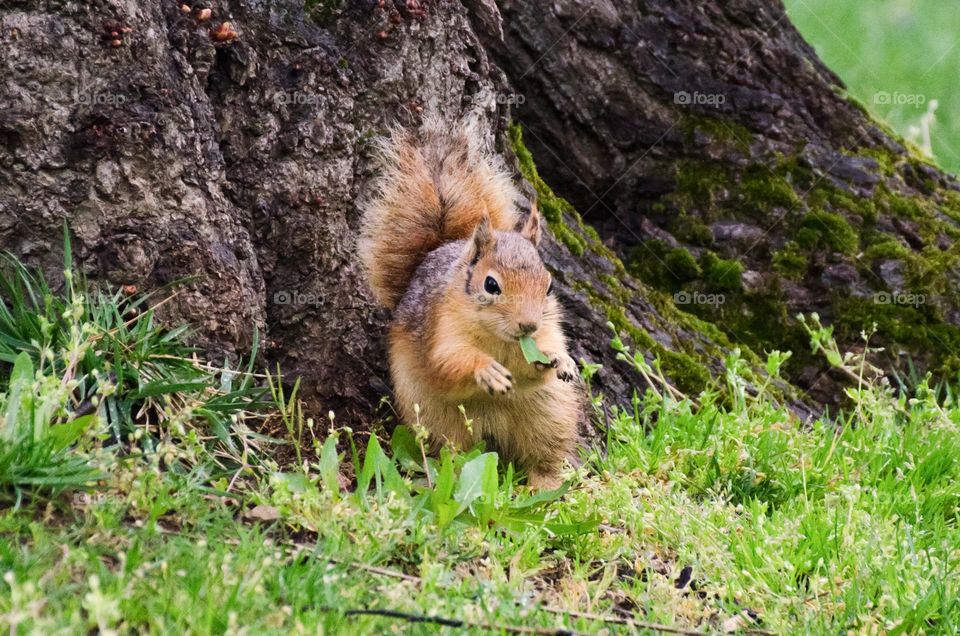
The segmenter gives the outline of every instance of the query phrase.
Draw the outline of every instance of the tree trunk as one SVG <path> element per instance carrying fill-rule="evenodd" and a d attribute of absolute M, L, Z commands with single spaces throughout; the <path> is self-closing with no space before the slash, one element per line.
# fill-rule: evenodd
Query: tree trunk
<path fill-rule="evenodd" d="M 575 356 L 605 365 L 594 383 L 613 403 L 626 401 L 642 381 L 610 350 L 608 320 L 687 392 L 697 392 L 738 342 L 758 378 L 764 371 L 753 351 L 776 347 L 809 350 L 788 315 L 814 309 L 841 322 L 843 302 L 923 279 L 938 290 L 938 304 L 878 306 L 894 319 L 905 310 L 936 338 L 955 338 L 955 306 L 944 290 L 953 256 L 952 181 L 917 159 L 836 91 L 837 82 L 785 20 L 780 2 L 570 2 L 420 1 L 318 2 L 234 0 L 192 4 L 186 13 L 174 0 L 0 1 L 0 245 L 56 276 L 61 264 L 61 226 L 68 221 L 79 266 L 95 284 L 151 289 L 188 278 L 161 311 L 165 321 L 192 323 L 198 343 L 214 355 L 234 355 L 248 350 L 255 327 L 265 334 L 267 360 L 303 380 L 303 395 L 315 415 L 334 410 L 353 426 L 370 421 L 388 384 L 382 337 L 388 316 L 373 306 L 354 251 L 359 207 L 373 167 L 367 142 L 395 121 L 415 124 L 423 112 L 483 118 L 492 144 L 515 162 L 537 191 L 554 235 L 543 251 L 559 282 Z M 820 366 L 801 355 L 793 377 L 813 388 Z M 923 348 L 891 332 L 891 341 L 919 356 Z M 520 121 L 534 159 L 528 155 L 510 118 Z M 793 388 L 781 383 L 778 393 L 801 407 Z M 599 236 L 546 183 L 574 203 Z M 786 242 L 806 227 L 808 236 L 793 248 Z M 858 313 L 841 332 L 851 340 Z M 906 241 L 900 249 L 877 236 Z M 691 298 L 715 303 L 675 305 Z M 218 41 L 233 28 L 236 39 Z M 534 158 L 546 182 L 535 177 Z"/>
<path fill-rule="evenodd" d="M 846 96 L 840 80 L 824 66 L 794 28 L 779 1 L 628 0 L 552 2 L 548 11 L 536 3 L 507 0 L 498 3 L 504 37 L 476 21 L 478 32 L 516 90 L 517 113 L 544 178 L 577 207 L 622 256 L 631 274 L 680 300 L 683 308 L 720 327 L 731 340 L 756 351 L 777 348 L 794 352 L 787 375 L 819 401 L 834 402 L 841 392 L 822 361 L 813 355 L 795 314 L 817 312 L 835 326 L 843 346 L 863 346 L 859 334 L 876 322 L 879 330 L 871 344 L 887 347 L 879 361 L 889 369 L 907 358 L 952 380 L 958 372 L 960 263 L 954 242 L 960 235 L 960 205 L 955 178 L 938 170 Z M 724 302 L 697 303 L 720 295 Z"/>

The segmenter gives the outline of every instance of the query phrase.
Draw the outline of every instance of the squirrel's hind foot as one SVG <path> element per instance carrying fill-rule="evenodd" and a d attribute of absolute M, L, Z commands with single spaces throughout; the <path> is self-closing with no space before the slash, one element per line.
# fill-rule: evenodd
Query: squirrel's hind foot
<path fill-rule="evenodd" d="M 554 472 L 548 472 L 534 471 L 529 474 L 528 481 L 529 488 L 534 491 L 555 490 L 561 486 L 562 482 L 558 474 Z"/>

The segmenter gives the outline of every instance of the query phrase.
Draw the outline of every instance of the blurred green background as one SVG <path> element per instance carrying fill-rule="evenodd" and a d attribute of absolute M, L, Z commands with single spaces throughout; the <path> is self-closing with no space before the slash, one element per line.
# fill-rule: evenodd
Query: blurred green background
<path fill-rule="evenodd" d="M 960 2 L 956 0 L 784 0 L 790 18 L 826 64 L 845 81 L 851 94 L 906 138 L 923 148 L 943 167 L 955 173 L 960 172 L 960 81 Z"/>

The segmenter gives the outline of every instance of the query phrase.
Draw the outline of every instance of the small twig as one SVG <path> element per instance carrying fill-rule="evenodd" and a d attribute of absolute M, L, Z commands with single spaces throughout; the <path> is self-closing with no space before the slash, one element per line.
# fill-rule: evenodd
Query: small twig
<path fill-rule="evenodd" d="M 421 615 L 386 609 L 351 609 L 343 612 L 344 616 L 357 616 L 364 615 L 398 619 L 412 623 L 422 623 L 453 627 L 468 627 L 504 633 L 562 636 L 579 636 L 580 632 L 563 628 L 543 628 L 491 623 L 476 622 L 463 619 L 454 619 L 436 616 Z"/>
<path fill-rule="evenodd" d="M 159 308 L 170 302 L 181 294 L 183 290 L 182 289 L 174 292 L 154 305 L 147 308 L 147 311 L 154 311 Z M 128 327 L 141 319 L 143 314 L 138 313 L 138 315 L 129 319 L 123 323 L 123 327 Z M 120 328 L 116 328 L 108 332 L 112 335 L 116 333 Z"/>
<path fill-rule="evenodd" d="M 663 400 L 663 396 L 660 392 L 656 387 L 656 384 L 647 372 L 643 368 L 636 364 L 635 367 L 640 373 L 643 377 L 647 384 L 649 389 L 652 390 L 657 397 L 657 399 L 661 401 Z"/>
<path fill-rule="evenodd" d="M 229 493 L 232 489 L 240 475 L 246 468 L 253 468 L 245 460 L 233 476 L 228 484 L 225 492 Z M 246 435 L 241 436 L 244 448 L 241 456 L 245 458 L 249 449 Z"/>
<path fill-rule="evenodd" d="M 564 609 L 541 606 L 544 611 L 557 614 L 565 614 L 572 617 L 598 621 L 610 624 L 620 624 L 642 629 L 685 636 L 704 636 L 707 632 L 691 629 L 641 621 L 630 618 L 615 617 Z M 742 633 L 757 636 L 776 636 L 772 632 L 756 629 L 743 630 Z"/>
<path fill-rule="evenodd" d="M 418 584 L 422 582 L 420 578 L 399 571 L 361 563 L 357 562 L 350 562 L 329 558 L 324 559 L 330 563 L 358 569 L 380 575 L 404 580 Z M 310 552 L 318 546 L 284 541 L 277 544 L 289 548 L 294 548 L 295 553 Z"/>
<path fill-rule="evenodd" d="M 576 618 L 583 618 L 589 620 L 593 620 L 610 624 L 618 624 L 665 633 L 678 634 L 685 636 L 703 636 L 707 633 L 697 630 L 689 629 L 654 623 L 640 621 L 633 619 L 608 616 L 586 612 L 581 612 L 545 606 L 541 606 L 541 609 L 547 612 L 557 614 L 564 614 Z"/>
<path fill-rule="evenodd" d="M 357 568 L 371 573 L 400 579 L 418 584 L 422 582 L 420 578 L 415 576 L 387 568 L 351 562 L 347 563 L 333 559 L 329 559 L 329 562 Z"/>
<path fill-rule="evenodd" d="M 427 455 L 424 443 L 426 436 L 426 432 L 420 421 L 420 408 L 419 404 L 414 404 L 414 411 L 416 419 L 416 424 L 413 428 L 421 451 L 421 455 L 428 488 L 432 489 L 433 487 L 429 464 L 427 459 Z"/>
<path fill-rule="evenodd" d="M 413 623 L 425 623 L 453 627 L 466 627 L 517 634 L 553 635 L 562 636 L 580 636 L 580 632 L 563 628 L 540 628 L 477 622 L 460 619 L 415 614 L 386 609 L 351 609 L 343 611 L 345 616 L 367 615 L 401 619 Z M 558 615 L 565 615 L 571 618 L 580 618 L 610 624 L 616 624 L 668 634 L 677 634 L 683 636 L 706 636 L 707 632 L 632 619 L 538 605 L 535 609 Z M 346 562 L 327 557 L 323 557 L 328 563 L 362 570 L 370 573 L 399 579 L 418 584 L 422 584 L 422 578 L 395 570 L 354 562 Z M 303 552 L 308 552 L 318 546 L 291 542 L 278 542 L 278 547 L 293 548 L 294 555 Z M 776 636 L 773 632 L 757 629 L 748 629 L 741 632 L 753 636 Z M 170 530 L 158 524 L 159 531 L 184 536 L 189 536 L 176 530 Z M 226 543 L 230 545 L 239 545 L 239 540 L 227 538 Z M 322 611 L 330 612 L 341 611 L 333 608 L 318 608 Z"/>
<path fill-rule="evenodd" d="M 151 356 L 154 359 L 165 359 L 174 360 L 192 363 L 195 367 L 206 370 L 216 372 L 220 372 L 225 371 L 223 367 L 201 362 L 195 359 L 167 354 L 160 354 Z M 265 378 L 272 377 L 266 374 L 244 371 L 240 369 L 229 369 L 229 372 L 239 376 L 247 376 L 257 378 Z"/>
<path fill-rule="evenodd" d="M 627 618 L 623 618 L 551 607 L 542 605 L 536 608 L 554 614 L 565 615 L 575 618 L 582 618 L 610 624 L 618 624 L 670 634 L 679 634 L 683 636 L 706 636 L 705 632 Z M 347 563 L 333 559 L 326 559 L 331 563 L 352 567 L 376 574 L 404 580 L 418 584 L 422 582 L 421 578 L 391 569 L 351 562 Z M 507 627 L 492 625 L 476 624 L 465 622 L 463 624 L 451 625 L 456 627 L 463 626 L 510 631 Z M 761 630 L 744 630 L 744 633 L 756 636 L 774 636 L 773 633 Z M 552 630 L 548 631 L 521 632 L 515 631 L 511 633 L 527 633 L 546 634 L 563 633 L 572 634 L 576 632 Z M 289 545 L 295 547 L 299 550 L 305 550 L 311 546 L 301 544 L 290 543 Z M 370 610 L 370 612 L 379 612 L 379 610 Z M 438 624 L 448 624 L 436 622 Z"/>

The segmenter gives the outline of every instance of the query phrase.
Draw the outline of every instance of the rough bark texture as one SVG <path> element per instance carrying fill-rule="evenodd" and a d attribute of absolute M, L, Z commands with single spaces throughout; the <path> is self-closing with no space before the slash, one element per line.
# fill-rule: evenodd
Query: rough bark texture
<path fill-rule="evenodd" d="M 369 419 L 387 383 L 381 337 L 386 317 L 372 306 L 354 251 L 358 196 L 370 171 L 365 143 L 388 123 L 429 107 L 452 118 L 474 110 L 490 118 L 497 112 L 474 99 L 490 86 L 490 69 L 459 5 L 447 2 L 422 15 L 358 3 L 323 24 L 306 17 L 302 1 L 198 3 L 186 14 L 175 1 L 145 2 L 90 2 L 6 3 L 2 17 L 3 54 L 0 129 L 5 143 L 0 155 L 0 244 L 56 273 L 62 222 L 67 218 L 75 236 L 74 250 L 91 279 L 150 288 L 198 274 L 165 309 L 166 319 L 196 324 L 201 345 L 221 355 L 247 351 L 254 326 L 266 331 L 269 359 L 280 364 L 287 377 L 304 376 L 304 397 L 317 409 L 333 409 Z M 228 20 L 239 35 L 232 42 L 216 43 L 208 30 Z M 111 20 L 133 29 L 113 47 Z M 201 23 L 196 13 L 207 6 L 213 17 Z"/>
<path fill-rule="evenodd" d="M 723 293 L 724 304 L 686 303 L 683 308 L 719 325 L 731 339 L 758 350 L 776 347 L 796 353 L 788 368 L 791 378 L 821 401 L 832 401 L 839 393 L 821 361 L 810 355 L 806 335 L 793 316 L 816 311 L 836 326 L 843 345 L 856 346 L 861 331 L 878 322 L 877 342 L 889 348 L 881 360 L 889 365 L 906 356 L 926 367 L 956 378 L 960 298 L 957 294 L 960 207 L 954 178 L 929 165 L 845 96 L 840 80 L 821 63 L 788 20 L 780 1 L 701 2 L 696 0 L 583 2 L 575 0 L 554 1 L 546 11 L 537 3 L 507 0 L 498 3 L 504 26 L 503 38 L 476 21 L 478 31 L 520 96 L 517 113 L 545 179 L 573 203 L 623 257 L 630 271 L 651 285 L 687 300 Z"/>
<path fill-rule="evenodd" d="M 69 221 L 80 266 L 95 283 L 153 288 L 196 275 L 162 311 L 165 319 L 195 324 L 198 342 L 217 356 L 246 352 L 255 326 L 267 335 L 267 360 L 279 363 L 287 377 L 303 376 L 304 396 L 315 414 L 332 408 L 353 423 L 370 419 L 388 383 L 381 337 L 388 315 L 372 306 L 354 251 L 359 205 L 372 170 L 368 141 L 395 121 L 415 123 L 424 112 L 483 117 L 494 146 L 512 156 L 546 202 L 555 239 L 548 242 L 544 257 L 560 281 L 576 356 L 605 364 L 596 384 L 613 402 L 625 401 L 640 380 L 612 357 L 606 321 L 611 320 L 651 357 L 660 356 L 669 375 L 685 390 L 696 391 L 738 338 L 753 346 L 781 342 L 750 326 L 726 332 L 675 308 L 672 292 L 714 290 L 704 278 L 713 252 L 744 263 L 744 274 L 720 279 L 732 300 L 721 308 L 685 307 L 724 328 L 731 306 L 756 312 L 757 297 L 784 309 L 830 308 L 820 290 L 878 289 L 866 272 L 910 270 L 909 255 L 898 257 L 901 265 L 865 264 L 832 249 L 829 235 L 815 232 L 802 276 L 768 278 L 770 261 L 811 208 L 802 178 L 826 183 L 858 204 L 882 187 L 908 192 L 922 219 L 881 210 L 855 228 L 859 250 L 876 231 L 903 238 L 911 255 L 940 239 L 925 216 L 948 180 L 909 155 L 832 88 L 838 83 L 784 19 L 779 1 L 745 0 L 738 2 L 496 2 L 492 0 L 319 3 L 308 16 L 298 0 L 196 2 L 186 14 L 174 0 L 0 1 L 0 245 L 55 275 L 60 267 L 61 225 Z M 667 260 L 662 247 L 686 247 L 698 263 L 682 286 L 634 248 Z M 572 201 L 601 232 L 598 237 L 533 174 L 532 162 L 506 124 L 518 118 L 546 182 Z M 725 95 L 721 108 L 676 105 L 676 92 Z M 218 43 L 209 31 L 228 20 L 237 39 Z M 819 205 L 855 223 L 856 210 L 836 211 L 837 195 Z M 197 20 L 202 8 L 212 10 L 209 21 Z M 675 219 L 684 219 L 691 231 L 678 231 Z"/>

